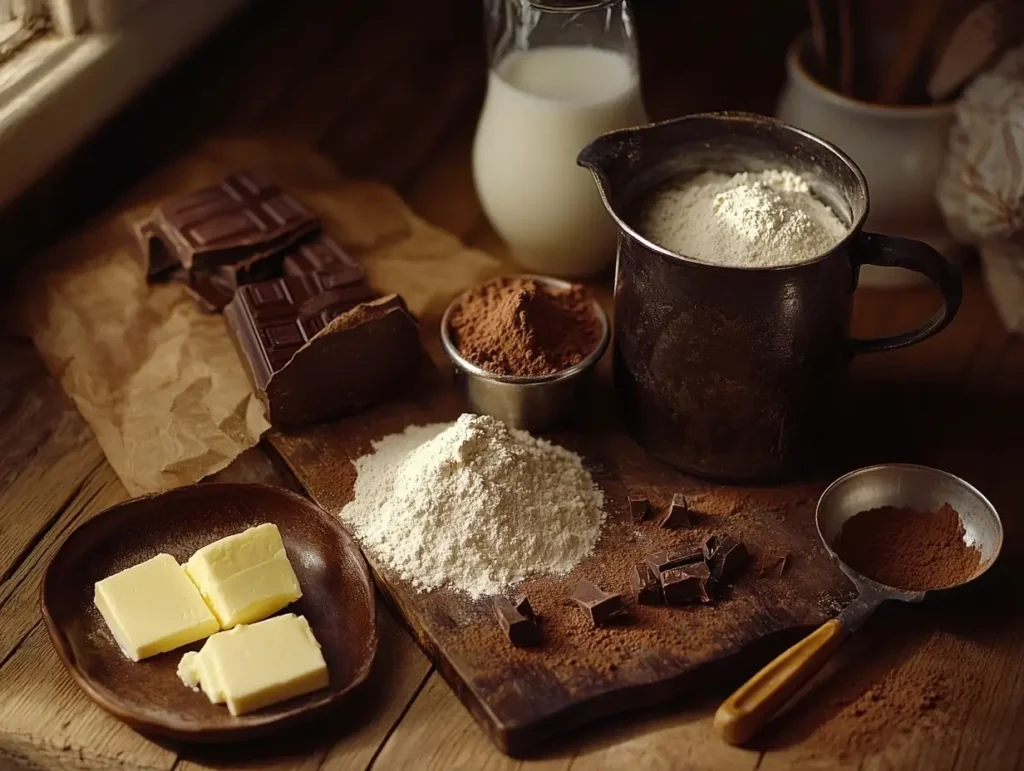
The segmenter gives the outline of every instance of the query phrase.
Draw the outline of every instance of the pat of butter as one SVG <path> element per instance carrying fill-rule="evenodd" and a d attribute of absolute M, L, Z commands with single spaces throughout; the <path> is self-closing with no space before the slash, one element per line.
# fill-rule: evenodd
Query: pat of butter
<path fill-rule="evenodd" d="M 240 625 L 230 630 L 211 635 L 199 652 L 186 653 L 179 664 L 178 675 L 184 684 L 193 688 L 199 685 L 212 703 L 226 703 L 232 715 L 241 715 L 269 705 L 326 687 L 329 681 L 328 671 L 320 648 L 306 619 L 292 614 L 286 614 L 249 625 Z"/>
<path fill-rule="evenodd" d="M 183 569 L 171 555 L 161 553 L 151 559 L 97 582 L 94 589 L 94 602 L 122 651 L 135 662 L 207 637 L 220 630 L 220 625 Z"/>
<path fill-rule="evenodd" d="M 222 539 L 199 549 L 185 564 L 186 571 L 201 593 L 223 629 L 229 629 L 239 624 L 253 623 L 269 616 L 301 597 L 299 582 L 288 560 L 280 533 L 276 525 L 268 523 Z"/>

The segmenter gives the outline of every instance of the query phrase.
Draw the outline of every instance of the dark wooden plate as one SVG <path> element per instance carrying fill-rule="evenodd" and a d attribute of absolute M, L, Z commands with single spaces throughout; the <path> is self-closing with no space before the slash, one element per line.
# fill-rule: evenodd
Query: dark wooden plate
<path fill-rule="evenodd" d="M 138 498 L 111 507 L 73 532 L 48 565 L 41 591 L 43 618 L 57 652 L 80 687 L 103 708 L 139 731 L 195 742 L 235 741 L 268 734 L 326 711 L 367 677 L 377 646 L 373 585 L 363 556 L 336 519 L 311 502 L 285 490 L 253 484 L 203 484 Z M 304 596 L 285 610 L 306 616 L 321 646 L 331 675 L 328 688 L 237 717 L 182 684 L 175 673 L 183 652 L 201 648 L 202 641 L 135 663 L 124 657 L 93 603 L 94 582 L 164 551 L 182 562 L 204 544 L 264 522 L 277 524 Z"/>

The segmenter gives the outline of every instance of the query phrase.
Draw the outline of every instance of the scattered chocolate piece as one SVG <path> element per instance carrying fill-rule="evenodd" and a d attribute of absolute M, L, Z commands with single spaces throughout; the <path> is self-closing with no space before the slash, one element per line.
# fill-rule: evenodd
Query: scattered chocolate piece
<path fill-rule="evenodd" d="M 708 590 L 708 585 L 711 579 L 711 573 L 705 562 L 698 563 L 685 565 L 662 572 L 661 577 L 662 592 L 666 603 L 670 605 L 676 605 L 697 602 L 708 603 L 713 598 Z"/>
<path fill-rule="evenodd" d="M 326 290 L 317 274 L 304 274 L 241 286 L 224 311 L 227 324 L 258 398 L 266 405 L 269 421 L 277 427 L 297 427 L 338 417 L 383 399 L 411 381 L 423 358 L 416 323 L 397 294 L 375 299 L 368 286 L 360 283 Z"/>
<path fill-rule="evenodd" d="M 677 528 L 688 527 L 690 524 L 690 517 L 688 504 L 684 495 L 678 493 L 673 495 L 672 501 L 667 512 L 660 522 L 660 527 L 665 528 Z"/>
<path fill-rule="evenodd" d="M 637 495 L 629 495 L 629 507 L 633 522 L 640 522 L 647 516 L 650 505 L 649 499 L 645 496 Z"/>
<path fill-rule="evenodd" d="M 646 556 L 645 562 L 657 573 L 687 564 L 704 561 L 704 552 L 699 548 L 679 548 L 653 553 Z"/>
<path fill-rule="evenodd" d="M 622 602 L 621 595 L 605 592 L 593 583 L 585 579 L 580 581 L 571 597 L 587 615 L 595 627 L 604 625 L 616 619 L 627 615 L 627 611 Z"/>
<path fill-rule="evenodd" d="M 147 276 L 151 280 L 159 280 L 179 265 L 190 271 L 196 269 L 211 272 L 223 265 L 233 264 L 245 269 L 299 241 L 303 237 L 319 229 L 319 222 L 310 210 L 264 177 L 249 171 L 240 171 L 227 176 L 218 184 L 168 200 L 156 208 L 149 219 L 134 226 Z"/>
<path fill-rule="evenodd" d="M 725 583 L 730 583 L 741 573 L 747 563 L 749 555 L 745 545 L 728 535 L 711 535 L 704 544 L 704 558 L 716 580 Z"/>
<path fill-rule="evenodd" d="M 493 601 L 493 605 L 499 626 L 508 638 L 511 644 L 517 647 L 535 646 L 541 644 L 542 638 L 539 626 L 534 618 L 523 614 L 513 603 L 503 596 L 496 596 Z"/>
<path fill-rule="evenodd" d="M 525 617 L 535 621 L 537 620 L 537 615 L 534 611 L 526 595 L 517 597 L 514 603 L 513 603 L 515 610 Z"/>
<path fill-rule="evenodd" d="M 630 577 L 630 585 L 632 589 L 637 603 L 647 605 L 654 605 L 663 604 L 664 600 L 658 574 L 645 562 L 634 564 Z"/>

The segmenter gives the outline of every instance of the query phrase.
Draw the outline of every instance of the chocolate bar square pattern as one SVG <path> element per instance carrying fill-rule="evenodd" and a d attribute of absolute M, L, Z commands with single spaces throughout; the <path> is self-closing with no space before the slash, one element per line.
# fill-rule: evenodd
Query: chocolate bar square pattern
<path fill-rule="evenodd" d="M 416 324 L 400 297 L 393 295 L 376 299 L 366 283 L 353 283 L 327 288 L 323 275 L 304 273 L 241 286 L 224 310 L 228 327 L 258 398 L 265 403 L 269 421 L 277 427 L 297 427 L 351 413 L 388 396 L 411 381 L 423 358 Z"/>
<path fill-rule="evenodd" d="M 262 176 L 249 171 L 241 171 L 227 176 L 218 184 L 166 201 L 155 210 L 150 219 L 135 227 L 149 280 L 166 277 L 179 265 L 189 271 L 194 269 L 211 272 L 224 265 L 234 264 L 247 270 L 263 259 L 282 251 L 320 227 L 318 220 L 307 207 Z"/>

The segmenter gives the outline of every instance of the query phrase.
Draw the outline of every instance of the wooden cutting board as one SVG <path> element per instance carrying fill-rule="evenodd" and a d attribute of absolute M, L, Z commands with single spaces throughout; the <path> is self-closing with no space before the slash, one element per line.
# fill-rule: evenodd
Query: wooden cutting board
<path fill-rule="evenodd" d="M 814 526 L 814 508 L 822 484 L 765 489 L 714 487 L 676 472 L 649 458 L 611 419 L 609 374 L 603 370 L 597 380 L 593 422 L 584 429 L 546 437 L 579 453 L 605 495 L 610 519 L 595 554 L 567 576 L 530 579 L 519 586 L 541 616 L 545 644 L 537 649 L 514 649 L 500 632 L 487 599 L 475 601 L 446 589 L 420 594 L 367 553 L 377 584 L 465 705 L 496 744 L 508 754 L 521 755 L 548 738 L 604 716 L 695 695 L 712 681 L 754 669 L 805 631 L 834 615 L 852 599 L 852 588 L 821 548 Z M 351 461 L 371 450 L 371 441 L 413 425 L 452 420 L 462 411 L 452 388 L 435 383 L 416 397 L 293 436 L 271 431 L 270 441 L 317 503 L 335 514 L 351 499 L 355 475 Z M 669 608 L 634 605 L 627 580 L 632 563 L 671 545 L 698 544 L 712 532 L 727 533 L 743 541 L 754 555 L 749 569 L 717 605 Z M 567 597 L 583 576 L 607 590 L 624 593 L 632 615 L 627 626 L 594 630 Z M 690 529 L 664 530 L 652 522 L 632 523 L 628 510 L 627 494 L 646 493 L 655 505 L 666 505 L 676 491 L 687 494 L 700 515 Z"/>

